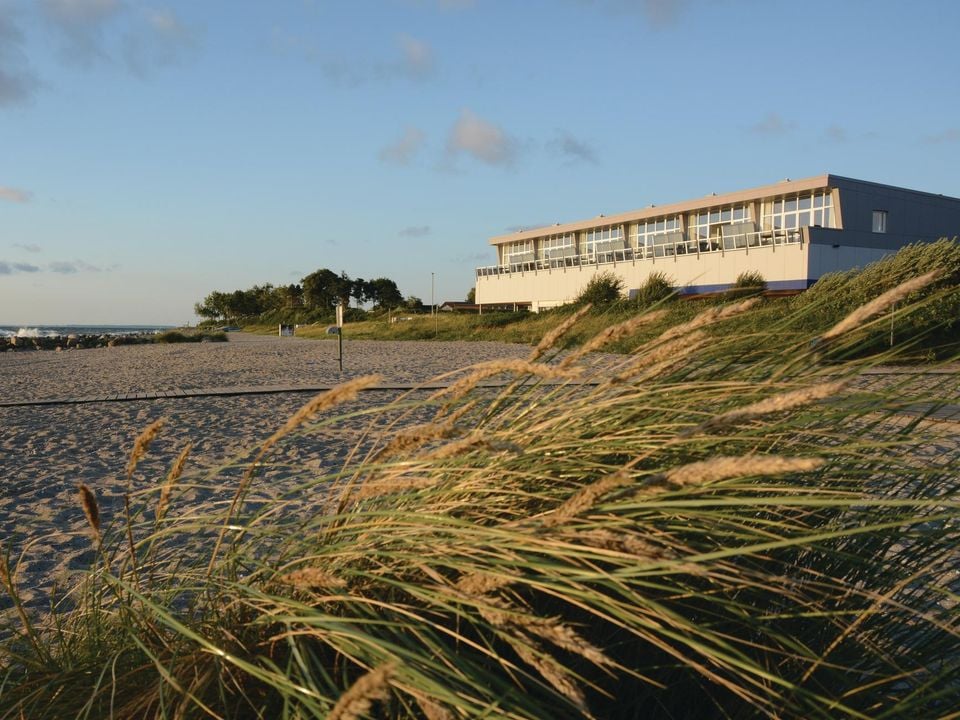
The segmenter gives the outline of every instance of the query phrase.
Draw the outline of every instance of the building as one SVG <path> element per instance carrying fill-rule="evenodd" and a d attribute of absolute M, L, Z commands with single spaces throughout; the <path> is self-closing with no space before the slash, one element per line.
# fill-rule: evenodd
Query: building
<path fill-rule="evenodd" d="M 731 287 L 742 272 L 760 272 L 771 291 L 801 291 L 827 273 L 865 265 L 909 243 L 960 234 L 960 199 L 826 174 L 802 180 L 787 180 L 767 186 L 609 216 L 517 232 L 492 238 L 498 264 L 476 269 L 476 303 L 483 308 L 489 305 L 527 307 L 535 311 L 571 301 L 598 272 L 609 271 L 623 279 L 625 288 L 635 292 L 652 272 L 661 272 L 686 295 L 721 291 Z"/>

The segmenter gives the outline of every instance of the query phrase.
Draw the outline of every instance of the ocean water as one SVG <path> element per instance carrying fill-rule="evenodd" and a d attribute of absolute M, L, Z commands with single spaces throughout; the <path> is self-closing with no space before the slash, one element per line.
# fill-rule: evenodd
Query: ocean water
<path fill-rule="evenodd" d="M 140 325 L 34 325 L 30 326 L 0 325 L 0 337 L 63 337 L 71 335 L 107 335 L 154 334 L 168 330 L 172 326 Z"/>

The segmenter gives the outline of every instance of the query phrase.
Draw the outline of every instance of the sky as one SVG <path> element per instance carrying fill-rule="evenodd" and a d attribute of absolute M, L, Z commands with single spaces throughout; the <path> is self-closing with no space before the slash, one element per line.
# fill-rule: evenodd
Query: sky
<path fill-rule="evenodd" d="M 475 267 L 496 262 L 489 238 L 518 229 L 595 217 L 828 172 L 960 197 L 960 2 L 944 0 L 391 0 L 0 0 L 0 324 L 193 324 L 193 305 L 211 292 L 262 284 L 287 285 L 322 267 L 362 278 L 388 277 L 425 302 L 463 299 L 473 283 Z"/>

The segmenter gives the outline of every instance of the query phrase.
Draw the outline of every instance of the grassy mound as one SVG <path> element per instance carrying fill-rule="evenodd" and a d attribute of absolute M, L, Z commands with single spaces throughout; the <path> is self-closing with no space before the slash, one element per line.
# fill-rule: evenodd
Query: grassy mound
<path fill-rule="evenodd" d="M 409 393 L 370 415 L 370 430 L 338 473 L 317 477 L 307 469 L 273 502 L 247 502 L 273 451 L 294 436 L 307 437 L 349 410 L 350 399 L 377 378 L 357 379 L 311 401 L 258 448 L 241 478 L 181 475 L 187 451 L 155 489 L 131 494 L 121 518 L 102 518 L 93 491 L 83 486 L 77 512 L 86 512 L 98 555 L 84 583 L 38 619 L 20 607 L 20 626 L 0 646 L 0 717 L 449 718 L 780 718 L 949 717 L 960 704 L 956 550 L 960 536 L 960 483 L 957 438 L 922 417 L 937 408 L 930 395 L 958 402 L 956 386 L 865 385 L 857 350 L 894 302 L 908 303 L 913 284 L 883 296 L 829 329 L 782 346 L 780 354 L 746 354 L 724 329 L 758 311 L 756 299 L 714 307 L 599 365 L 585 353 L 628 339 L 663 316 L 655 309 L 606 329 L 569 354 L 555 350 L 577 317 L 549 333 L 525 361 L 487 362 L 451 379 L 446 390 Z M 213 512 L 183 502 L 184 488 L 230 482 L 234 497 Z M 160 429 L 152 425 L 136 443 L 128 473 Z M 0 578 L 15 599 L 15 563 Z M 481 386 L 495 376 L 510 381 L 501 392 Z"/>

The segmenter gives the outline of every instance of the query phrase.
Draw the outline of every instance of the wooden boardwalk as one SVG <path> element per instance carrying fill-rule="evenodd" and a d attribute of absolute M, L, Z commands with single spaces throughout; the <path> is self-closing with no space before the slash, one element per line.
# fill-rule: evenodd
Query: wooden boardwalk
<path fill-rule="evenodd" d="M 148 392 L 114 393 L 107 395 L 0 401 L 0 408 L 34 407 L 177 399 L 242 396 L 293 393 L 316 393 L 328 391 L 336 386 L 327 384 L 306 385 L 277 385 L 233 386 L 208 388 L 164 390 Z M 924 402 L 905 406 L 897 410 L 897 414 L 916 416 L 921 415 L 930 420 L 960 423 L 960 405 L 947 403 L 934 403 Z M 449 388 L 449 383 L 387 383 L 366 388 L 361 392 L 401 392 L 413 390 L 434 391 Z M 481 388 L 503 388 L 511 381 L 487 381 L 477 384 Z M 566 381 L 570 384 L 591 386 L 599 383 L 591 381 Z M 544 384 L 557 384 L 549 381 Z"/>

